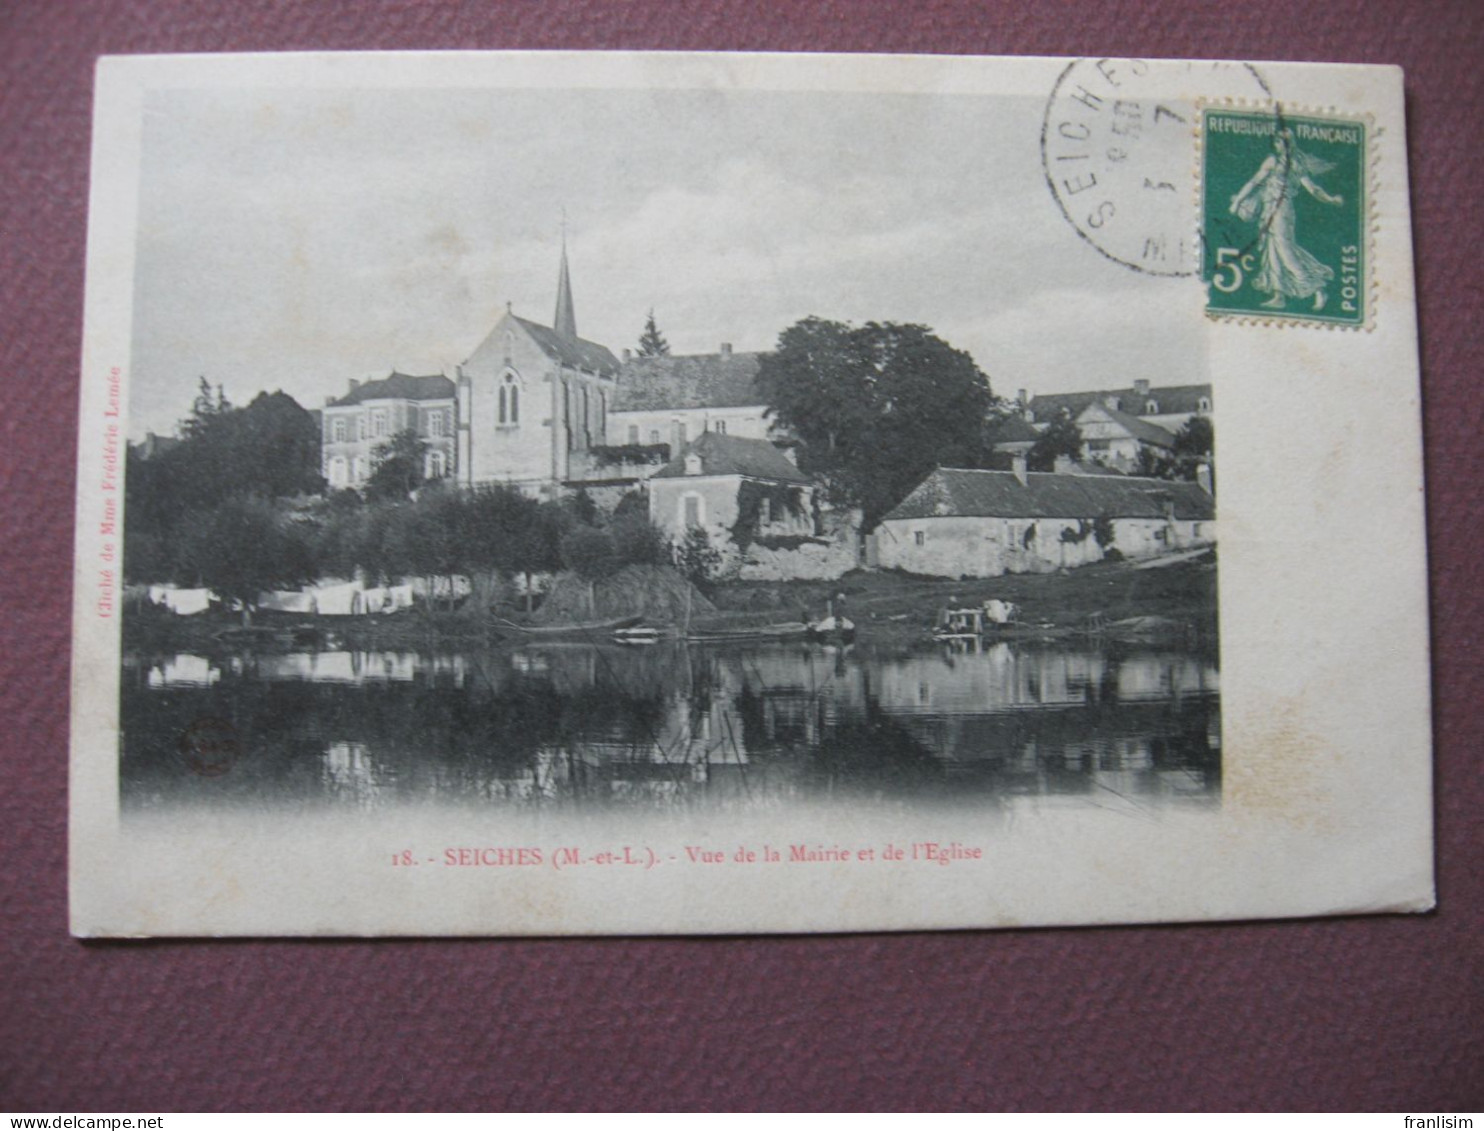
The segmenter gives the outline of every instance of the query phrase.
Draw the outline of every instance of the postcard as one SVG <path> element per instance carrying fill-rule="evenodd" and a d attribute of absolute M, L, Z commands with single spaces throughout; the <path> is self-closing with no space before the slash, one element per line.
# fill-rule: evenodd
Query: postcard
<path fill-rule="evenodd" d="M 97 72 L 80 413 L 71 734 L 71 928 L 77 936 L 520 935 L 864 931 L 1220 920 L 1426 910 L 1432 906 L 1431 739 L 1419 380 L 1401 71 L 1377 66 L 1113 59 L 553 53 L 106 57 Z"/>

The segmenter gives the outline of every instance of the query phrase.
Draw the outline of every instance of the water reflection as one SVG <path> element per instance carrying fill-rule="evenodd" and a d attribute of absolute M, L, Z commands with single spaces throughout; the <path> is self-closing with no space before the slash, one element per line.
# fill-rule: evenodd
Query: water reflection
<path fill-rule="evenodd" d="M 455 652 L 311 651 L 284 654 L 126 655 L 123 674 L 121 783 L 125 807 L 245 803 L 371 807 L 410 802 L 487 802 L 523 806 L 771 806 L 833 799 L 1004 805 L 1025 797 L 1091 802 L 1113 793 L 1134 801 L 1215 802 L 1220 784 L 1219 687 L 1215 655 L 1174 647 L 1076 642 L 937 646 L 901 655 L 784 644 L 732 649 L 551 645 Z M 206 777 L 193 772 L 185 737 L 205 719 L 236 741 L 229 771 Z"/>

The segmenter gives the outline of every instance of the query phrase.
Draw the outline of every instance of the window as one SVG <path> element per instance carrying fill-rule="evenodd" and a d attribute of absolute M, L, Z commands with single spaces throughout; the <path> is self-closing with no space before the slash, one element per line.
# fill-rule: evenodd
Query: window
<path fill-rule="evenodd" d="M 649 432 L 649 443 L 658 445 L 660 442 L 660 431 L 657 429 L 651 429 Z"/>
<path fill-rule="evenodd" d="M 725 420 L 717 420 L 714 425 L 716 432 L 721 435 L 727 435 L 727 426 Z"/>
<path fill-rule="evenodd" d="M 434 437 L 440 437 L 445 435 L 445 419 L 442 410 L 432 410 L 427 415 L 427 435 Z"/>
<path fill-rule="evenodd" d="M 357 417 L 357 438 L 364 441 L 368 435 L 368 421 L 365 415 L 362 414 Z"/>
<path fill-rule="evenodd" d="M 368 474 L 368 467 L 366 458 L 362 456 L 355 456 L 352 467 L 352 483 L 357 484 L 365 480 Z"/>
<path fill-rule="evenodd" d="M 677 419 L 672 422 L 672 434 L 673 436 L 672 445 L 677 451 L 687 443 L 687 427 L 685 422 Z"/>
<path fill-rule="evenodd" d="M 329 472 L 329 479 L 332 486 L 338 488 L 343 488 L 347 482 L 347 462 L 344 456 L 337 456 L 330 461 Z"/>
<path fill-rule="evenodd" d="M 344 416 L 338 416 L 333 419 L 332 426 L 332 437 L 334 442 L 346 442 L 348 434 L 348 422 Z"/>
<path fill-rule="evenodd" d="M 1200 397 L 1198 403 L 1198 412 L 1203 414 L 1211 412 L 1211 400 L 1207 397 Z"/>
<path fill-rule="evenodd" d="M 447 458 L 444 452 L 440 450 L 433 450 L 427 453 L 425 464 L 425 477 L 429 479 L 443 479 L 447 473 Z"/>
<path fill-rule="evenodd" d="M 627 431 L 627 440 L 630 445 L 638 445 L 640 436 L 640 430 L 638 425 L 629 425 Z"/>
<path fill-rule="evenodd" d="M 513 374 L 507 373 L 504 377 L 498 395 L 498 423 L 502 425 L 515 425 L 519 424 L 520 394 L 518 382 Z"/>
<path fill-rule="evenodd" d="M 683 524 L 686 529 L 701 527 L 702 523 L 702 507 L 700 495 L 688 494 L 683 497 Z"/>
<path fill-rule="evenodd" d="M 920 547 L 925 545 L 925 532 L 921 530 L 914 531 L 914 539 L 915 545 Z"/>
<path fill-rule="evenodd" d="M 768 499 L 768 521 L 771 523 L 776 523 L 780 521 L 782 517 L 782 508 L 778 499 L 771 496 Z"/>
<path fill-rule="evenodd" d="M 383 437 L 387 435 L 388 431 L 388 415 L 386 410 L 375 410 L 372 414 L 372 432 L 375 437 Z"/>
<path fill-rule="evenodd" d="M 1145 410 L 1145 415 L 1155 415 L 1159 413 L 1159 403 L 1155 400 L 1151 399 L 1146 401 Z"/>

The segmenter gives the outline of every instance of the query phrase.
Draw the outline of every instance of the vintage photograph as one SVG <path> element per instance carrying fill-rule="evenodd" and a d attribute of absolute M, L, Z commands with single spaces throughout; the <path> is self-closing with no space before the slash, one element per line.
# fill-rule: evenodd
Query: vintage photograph
<path fill-rule="evenodd" d="M 1223 707 L 1227 466 L 1216 458 L 1218 402 L 1267 394 L 1215 373 L 1209 271 L 1150 271 L 1101 245 L 1103 220 L 1153 208 L 1196 231 L 1197 86 L 1132 90 L 1147 72 L 1024 67 L 976 91 L 938 89 L 924 60 L 900 82 L 813 84 L 807 59 L 780 71 L 794 81 L 720 81 L 695 59 L 670 82 L 594 78 L 576 58 L 487 57 L 477 81 L 416 81 L 390 56 L 381 86 L 368 56 L 352 72 L 255 71 L 249 60 L 213 80 L 136 85 L 126 302 L 112 317 L 126 351 L 101 356 L 103 510 L 78 521 L 107 535 L 105 567 L 81 599 L 116 647 L 93 688 L 117 745 L 76 754 L 119 843 L 157 859 L 169 844 L 220 861 L 261 840 L 266 862 L 231 879 L 252 912 L 157 917 L 222 930 L 437 931 L 815 929 L 863 925 L 992 925 L 999 862 L 1088 830 L 1169 853 L 1228 826 Z M 1292 241 L 1328 199 L 1318 157 L 1289 168 L 1269 157 L 1230 209 L 1262 230 L 1260 290 L 1309 300 L 1335 272 Z M 1178 201 L 1157 185 L 1105 191 L 1074 164 L 1091 130 L 1058 106 L 1110 116 L 1129 149 L 1099 146 L 1099 161 L 1189 162 Z M 285 910 L 283 867 L 316 873 L 324 840 L 355 847 L 305 889 L 360 892 L 327 918 Z M 804 907 L 828 868 L 876 900 L 852 917 Z M 743 905 L 688 916 L 682 896 L 745 874 Z M 1134 897 L 1129 917 L 1160 916 L 1159 901 Z M 587 918 L 568 901 L 602 888 Z M 527 912 L 542 888 L 562 909 Z"/>
<path fill-rule="evenodd" d="M 1216 805 L 1221 794 L 1213 398 L 1199 340 L 1162 341 L 1153 302 L 1110 342 L 1105 293 L 1080 293 L 1035 253 L 1044 233 L 1013 218 L 1045 203 L 1036 166 L 996 165 L 997 145 L 964 151 L 965 135 L 1016 128 L 1013 111 L 929 96 L 667 93 L 283 94 L 166 92 L 147 106 L 124 509 L 120 801 L 131 817 L 172 806 L 375 806 L 447 800 L 505 806 L 764 806 L 863 796 L 998 809 L 1044 798 L 1102 806 Z M 229 773 L 197 773 L 201 735 L 242 748 Z M 826 134 L 861 139 L 853 152 L 818 145 Z"/>

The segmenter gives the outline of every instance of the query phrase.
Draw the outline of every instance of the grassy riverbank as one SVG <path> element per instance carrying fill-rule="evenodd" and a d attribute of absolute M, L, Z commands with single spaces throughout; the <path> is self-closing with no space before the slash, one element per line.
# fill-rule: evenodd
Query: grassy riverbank
<path fill-rule="evenodd" d="M 948 580 L 886 572 L 855 571 L 836 581 L 738 582 L 717 586 L 711 595 L 717 610 L 693 621 L 695 627 L 719 628 L 823 617 L 831 599 L 857 626 L 859 641 L 885 647 L 907 646 L 926 640 L 941 608 L 976 605 L 994 597 L 1020 606 L 1020 624 L 1007 635 L 1057 635 L 1084 629 L 1095 615 L 1108 623 L 1140 618 L 1160 618 L 1171 631 L 1216 641 L 1216 568 L 1214 552 L 1169 564 L 1102 563 L 1062 573 L 1009 575 L 987 579 Z M 209 651 L 234 645 L 283 650 L 302 647 L 415 649 L 480 644 L 489 636 L 486 622 L 472 611 L 438 612 L 407 610 L 393 614 L 356 617 L 318 617 L 284 613 L 258 614 L 251 634 L 240 633 L 240 617 L 208 614 L 186 618 L 152 610 L 125 615 L 125 646 L 153 650 Z"/>

